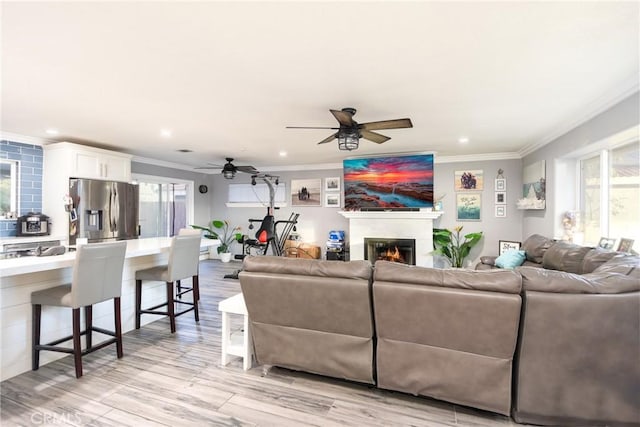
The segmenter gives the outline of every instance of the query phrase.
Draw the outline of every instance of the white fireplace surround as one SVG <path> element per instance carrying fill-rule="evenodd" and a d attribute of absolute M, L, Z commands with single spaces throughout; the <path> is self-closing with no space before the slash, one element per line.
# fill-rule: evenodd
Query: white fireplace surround
<path fill-rule="evenodd" d="M 415 239 L 416 247 L 415 259 L 417 266 L 433 267 L 433 221 L 439 218 L 444 213 L 440 211 L 424 210 L 414 211 L 339 211 L 340 214 L 349 220 L 349 236 L 350 260 L 364 260 L 364 238 L 384 238 Z"/>

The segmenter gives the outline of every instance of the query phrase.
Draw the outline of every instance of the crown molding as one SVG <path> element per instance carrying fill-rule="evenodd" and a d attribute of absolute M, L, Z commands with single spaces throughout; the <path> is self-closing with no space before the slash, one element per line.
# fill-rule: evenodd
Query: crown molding
<path fill-rule="evenodd" d="M 175 169 L 183 170 L 195 173 L 211 174 L 220 172 L 216 169 L 211 171 L 203 170 L 195 170 L 195 166 L 188 165 L 156 159 L 138 156 L 133 156 L 132 162 L 140 163 L 168 168 Z"/>
<path fill-rule="evenodd" d="M 522 158 L 541 148 L 557 139 L 609 109 L 636 93 L 640 90 L 640 83 L 636 74 L 620 85 L 616 95 L 612 96 L 602 96 L 583 109 L 581 114 L 574 119 L 566 122 L 558 126 L 556 130 L 541 139 L 522 148 L 518 152 Z"/>
<path fill-rule="evenodd" d="M 49 144 L 56 141 L 49 140 L 45 138 L 35 137 L 13 133 L 10 132 L 0 131 L 0 139 L 9 141 L 14 142 L 41 146 Z"/>
<path fill-rule="evenodd" d="M 516 152 L 503 152 L 501 153 L 471 154 L 467 155 L 441 156 L 435 156 L 433 161 L 437 164 L 455 163 L 466 162 L 486 161 L 501 160 L 506 160 L 521 159 L 520 153 Z"/>
<path fill-rule="evenodd" d="M 313 164 L 301 165 L 279 166 L 267 166 L 257 168 L 262 172 L 292 171 L 315 170 L 340 169 L 343 167 L 342 163 L 326 163 L 322 164 Z"/>

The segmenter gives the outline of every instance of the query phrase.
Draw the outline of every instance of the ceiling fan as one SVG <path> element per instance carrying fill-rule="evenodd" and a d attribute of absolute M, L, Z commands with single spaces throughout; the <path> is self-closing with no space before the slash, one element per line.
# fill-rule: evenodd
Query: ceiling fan
<path fill-rule="evenodd" d="M 194 169 L 218 169 L 222 168 L 222 173 L 225 179 L 232 179 L 238 171 L 246 173 L 253 175 L 260 173 L 255 167 L 251 166 L 237 166 L 232 163 L 234 159 L 229 157 L 226 157 L 227 163 L 222 166 L 218 165 L 210 164 L 210 166 L 197 167 Z"/>
<path fill-rule="evenodd" d="M 339 123 L 339 127 L 309 127 L 287 126 L 287 128 L 294 129 L 332 129 L 338 131 L 321 141 L 317 144 L 322 144 L 330 142 L 334 139 L 338 139 L 339 149 L 350 151 L 358 148 L 360 137 L 379 144 L 389 141 L 390 137 L 371 131 L 373 130 L 407 128 L 413 127 L 409 118 L 362 123 L 357 123 L 352 117 L 357 113 L 355 108 L 348 107 L 337 110 L 330 109 L 330 111 Z"/>

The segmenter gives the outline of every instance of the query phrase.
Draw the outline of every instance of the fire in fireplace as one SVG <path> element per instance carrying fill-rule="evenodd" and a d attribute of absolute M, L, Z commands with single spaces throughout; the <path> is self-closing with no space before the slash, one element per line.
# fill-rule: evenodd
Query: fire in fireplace
<path fill-rule="evenodd" d="M 372 264 L 379 260 L 384 260 L 412 265 L 415 265 L 415 239 L 378 238 L 364 238 L 364 259 L 371 261 Z"/>

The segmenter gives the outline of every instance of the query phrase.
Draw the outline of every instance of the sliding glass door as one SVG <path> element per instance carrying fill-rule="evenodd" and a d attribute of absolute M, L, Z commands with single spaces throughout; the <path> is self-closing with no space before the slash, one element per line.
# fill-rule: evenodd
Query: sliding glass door
<path fill-rule="evenodd" d="M 139 221 L 141 229 L 140 237 L 170 237 L 177 234 L 180 228 L 188 227 L 191 223 L 193 214 L 193 182 L 184 181 L 168 182 L 161 177 L 140 176 L 138 179 L 140 199 L 139 214 Z"/>

